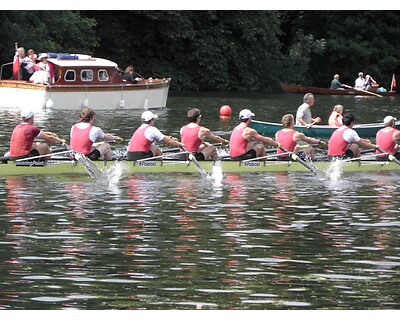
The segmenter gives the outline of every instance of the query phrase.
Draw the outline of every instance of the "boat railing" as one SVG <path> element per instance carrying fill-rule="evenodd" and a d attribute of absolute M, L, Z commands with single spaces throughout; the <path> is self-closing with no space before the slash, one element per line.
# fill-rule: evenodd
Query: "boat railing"
<path fill-rule="evenodd" d="M 8 62 L 10 63 L 6 63 L 1 66 L 0 71 L 0 80 L 4 79 L 3 78 L 3 67 L 8 65 L 12 65 L 14 63 L 12 62 Z"/>

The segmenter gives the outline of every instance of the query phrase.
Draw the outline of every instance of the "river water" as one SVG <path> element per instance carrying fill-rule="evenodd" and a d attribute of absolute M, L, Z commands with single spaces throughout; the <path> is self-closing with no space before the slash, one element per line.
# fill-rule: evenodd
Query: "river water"
<path fill-rule="evenodd" d="M 92 310 L 97 309 L 138 310 L 323 310 L 400 309 L 400 210 L 399 172 L 388 173 L 346 174 L 321 180 L 307 173 L 223 174 L 219 182 L 202 179 L 200 175 L 150 175 L 120 176 L 116 174 L 96 183 L 89 178 L 76 178 L 61 176 L 0 177 L 0 310 Z M 302 95 L 288 94 L 242 96 L 210 93 L 184 96 L 170 95 L 167 108 L 159 111 L 156 126 L 165 133 L 177 136 L 189 106 L 201 108 L 203 125 L 227 139 L 241 109 L 250 108 L 256 115 L 255 119 L 278 122 L 284 113 L 294 113 L 302 101 Z M 379 122 L 388 114 L 399 116 L 399 97 L 317 97 L 312 110 L 314 116 L 321 116 L 325 122 L 333 106 L 338 103 L 355 114 L 358 122 Z M 141 111 L 97 111 L 95 124 L 128 140 L 139 121 Z M 79 116 L 72 111 L 45 111 L 35 116 L 36 125 L 68 137 L 70 127 Z M 7 150 L 10 132 L 18 122 L 18 110 L 1 110 L 0 129 L 1 154 Z M 232 119 L 219 119 L 219 107 L 229 104 L 233 111 Z"/>

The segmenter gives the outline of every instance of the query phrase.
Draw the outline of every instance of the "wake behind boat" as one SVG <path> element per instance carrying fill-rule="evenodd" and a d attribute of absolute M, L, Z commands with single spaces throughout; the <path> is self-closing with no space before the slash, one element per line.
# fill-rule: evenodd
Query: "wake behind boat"
<path fill-rule="evenodd" d="M 0 108 L 19 108 L 28 104 L 33 110 L 39 110 L 46 107 L 50 109 L 79 110 L 90 105 L 95 110 L 136 109 L 153 109 L 166 107 L 167 100 L 171 79 L 145 79 L 135 84 L 123 80 L 116 63 L 106 59 L 93 57 L 82 54 L 62 54 L 48 53 L 48 61 L 52 63 L 56 77 L 55 83 L 49 84 L 38 84 L 25 80 L 3 80 L 0 74 Z"/>

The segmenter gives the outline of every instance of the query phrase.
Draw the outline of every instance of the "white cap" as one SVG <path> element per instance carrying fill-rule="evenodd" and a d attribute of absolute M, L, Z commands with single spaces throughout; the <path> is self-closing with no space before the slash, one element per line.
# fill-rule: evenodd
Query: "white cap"
<path fill-rule="evenodd" d="M 386 116 L 383 121 L 384 125 L 388 125 L 391 124 L 392 121 L 396 121 L 397 119 L 395 117 L 388 115 L 390 116 Z"/>
<path fill-rule="evenodd" d="M 34 114 L 34 112 L 32 110 L 28 108 L 25 108 L 21 110 L 21 117 L 26 118 L 24 119 L 28 119 L 31 118 Z"/>
<path fill-rule="evenodd" d="M 158 115 L 154 114 L 150 111 L 147 111 L 143 112 L 143 113 L 141 117 L 143 121 L 150 121 L 150 120 L 158 118 Z"/>
<path fill-rule="evenodd" d="M 252 117 L 256 115 L 248 109 L 244 109 L 240 111 L 239 116 L 240 119 L 250 119 L 248 118 Z"/>

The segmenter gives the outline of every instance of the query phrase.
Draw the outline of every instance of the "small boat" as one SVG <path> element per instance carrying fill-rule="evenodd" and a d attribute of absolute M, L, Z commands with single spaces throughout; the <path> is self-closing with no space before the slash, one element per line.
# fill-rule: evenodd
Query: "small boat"
<path fill-rule="evenodd" d="M 27 105 L 38 111 L 43 108 L 69 110 L 78 110 L 89 106 L 95 110 L 136 109 L 153 109 L 166 107 L 171 78 L 155 79 L 149 78 L 134 84 L 123 80 L 116 63 L 106 59 L 93 57 L 81 54 L 62 54 L 48 53 L 48 61 L 52 63 L 56 77 L 55 83 L 49 84 L 37 84 L 24 80 L 3 80 L 0 74 L 0 108 L 18 108 Z"/>
<path fill-rule="evenodd" d="M 0 164 L 0 176 L 19 176 L 48 175 L 66 175 L 79 176 L 84 175 L 88 176 L 89 169 L 79 161 L 70 158 L 63 160 L 50 160 L 40 161 L 36 160 L 18 161 L 9 161 L 3 160 Z M 117 166 L 120 166 L 120 171 L 126 175 L 137 174 L 163 174 L 180 173 L 184 174 L 195 173 L 200 173 L 199 166 L 192 161 L 169 160 L 157 161 L 152 160 L 144 161 L 96 161 L 90 162 L 101 172 L 116 171 Z M 288 160 L 256 160 L 238 161 L 223 160 L 219 161 L 199 161 L 198 164 L 209 174 L 212 170 L 219 166 L 223 173 L 256 173 L 279 172 L 310 172 L 310 169 L 300 162 Z M 400 170 L 400 165 L 394 161 L 371 160 L 371 156 L 365 160 L 341 161 L 340 170 L 344 172 L 398 171 Z M 330 172 L 333 166 L 338 165 L 334 162 L 324 161 L 317 161 L 312 164 L 316 171 Z"/>
<path fill-rule="evenodd" d="M 294 129 L 300 132 L 303 132 L 306 136 L 319 138 L 328 139 L 337 128 L 326 125 L 313 125 L 311 128 L 307 129 L 306 126 L 299 125 L 295 125 Z M 280 123 L 267 122 L 263 121 L 252 120 L 250 127 L 255 129 L 259 133 L 262 135 L 269 136 L 273 137 L 277 131 L 283 128 L 282 124 Z M 357 124 L 352 127 L 358 133 L 360 137 L 366 138 L 371 137 L 375 138 L 378 131 L 384 127 L 384 123 L 371 123 L 367 124 Z M 400 129 L 400 121 L 396 121 L 396 125 L 397 129 Z"/>
<path fill-rule="evenodd" d="M 377 91 L 377 88 L 373 88 L 369 90 L 353 89 L 355 88 L 347 89 L 334 89 L 317 87 L 298 85 L 295 84 L 281 83 L 281 87 L 284 92 L 289 93 L 309 93 L 325 95 L 340 95 L 363 96 L 393 96 L 397 93 L 395 91 L 391 91 L 381 92 Z"/>

